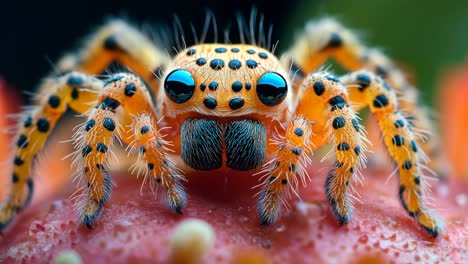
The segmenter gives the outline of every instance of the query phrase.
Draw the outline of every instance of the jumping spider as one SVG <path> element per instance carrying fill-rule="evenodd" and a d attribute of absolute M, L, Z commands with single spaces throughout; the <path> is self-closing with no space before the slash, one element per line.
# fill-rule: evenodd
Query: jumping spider
<path fill-rule="evenodd" d="M 45 142 L 59 119 L 68 107 L 88 118 L 79 129 L 75 142 L 80 171 L 86 180 L 85 197 L 79 207 L 80 223 L 91 228 L 97 219 L 110 195 L 111 181 L 106 165 L 113 138 L 117 137 L 129 146 L 147 166 L 147 172 L 164 192 L 168 206 L 178 215 L 188 200 L 181 182 L 185 179 L 181 167 L 186 166 L 199 171 L 246 171 L 263 176 L 258 201 L 258 211 L 262 225 L 272 224 L 278 217 L 283 194 L 296 183 L 307 179 L 306 167 L 314 150 L 325 144 L 332 144 L 335 164 L 326 177 L 325 192 L 333 213 L 340 224 L 346 224 L 350 219 L 352 208 L 349 184 L 364 161 L 366 137 L 355 113 L 367 106 L 379 123 L 389 154 L 399 166 L 399 196 L 403 207 L 414 220 L 434 238 L 441 233 L 441 222 L 425 206 L 423 197 L 425 152 L 430 153 L 437 147 L 434 140 L 424 140 L 414 135 L 416 130 L 430 130 L 430 123 L 424 112 L 416 104 L 417 90 L 406 81 L 401 71 L 383 54 L 360 43 L 352 33 L 334 20 L 327 18 L 308 24 L 293 46 L 279 59 L 268 49 L 256 44 L 203 43 L 184 49 L 171 59 L 147 37 L 123 21 L 114 20 L 99 29 L 79 52 L 67 55 L 57 64 L 62 74 L 45 80 L 34 108 L 25 116 L 17 135 L 11 193 L 0 212 L 0 230 L 4 229 L 19 211 L 28 205 L 33 192 L 33 181 L 30 176 L 33 157 L 43 148 Z M 333 57 L 351 72 L 339 78 L 324 71 L 315 72 L 329 57 Z M 116 61 L 133 71 L 117 73 L 104 80 L 94 77 Z M 163 137 L 161 128 L 171 127 Z M 150 91 L 156 96 L 155 105 Z M 437 170 L 437 162 L 431 166 Z"/>

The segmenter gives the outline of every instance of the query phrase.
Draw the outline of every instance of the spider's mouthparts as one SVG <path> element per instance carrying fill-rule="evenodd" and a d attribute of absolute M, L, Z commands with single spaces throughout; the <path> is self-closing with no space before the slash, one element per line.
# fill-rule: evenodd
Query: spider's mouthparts
<path fill-rule="evenodd" d="M 190 118 L 185 120 L 182 126 L 181 133 L 182 158 L 185 163 L 193 169 L 202 170 L 211 170 L 221 168 L 223 164 L 223 154 L 225 153 L 226 166 L 235 170 L 244 171 L 255 169 L 263 163 L 266 157 L 266 130 L 264 124 L 255 120 L 238 120 L 225 123 L 220 123 L 219 121 L 202 118 Z"/>

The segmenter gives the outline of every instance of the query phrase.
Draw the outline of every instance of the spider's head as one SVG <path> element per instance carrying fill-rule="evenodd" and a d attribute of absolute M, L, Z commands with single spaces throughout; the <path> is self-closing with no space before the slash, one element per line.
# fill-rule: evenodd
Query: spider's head
<path fill-rule="evenodd" d="M 275 56 L 265 49 L 255 46 L 245 45 L 211 44 L 201 44 L 184 50 L 177 55 L 167 70 L 162 82 L 162 88 L 158 98 L 165 109 L 165 115 L 174 116 L 178 114 L 191 113 L 198 115 L 218 117 L 232 117 L 247 116 L 252 114 L 268 116 L 276 116 L 287 107 L 289 98 L 288 93 L 289 86 L 286 73 Z"/>

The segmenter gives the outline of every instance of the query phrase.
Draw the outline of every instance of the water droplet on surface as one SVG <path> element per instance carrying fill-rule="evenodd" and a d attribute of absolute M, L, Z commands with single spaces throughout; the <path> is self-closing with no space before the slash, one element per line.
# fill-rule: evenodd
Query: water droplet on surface
<path fill-rule="evenodd" d="M 278 232 L 284 232 L 286 229 L 286 227 L 283 223 L 283 225 L 281 225 L 275 228 L 275 231 Z"/>

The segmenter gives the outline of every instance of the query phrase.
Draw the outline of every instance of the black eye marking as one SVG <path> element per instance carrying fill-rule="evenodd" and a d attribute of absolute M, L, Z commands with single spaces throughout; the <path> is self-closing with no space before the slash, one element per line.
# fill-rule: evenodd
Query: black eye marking
<path fill-rule="evenodd" d="M 218 82 L 211 82 L 209 85 L 209 89 L 212 91 L 216 91 L 218 87 L 219 83 L 218 85 Z"/>
<path fill-rule="evenodd" d="M 215 99 L 211 97 L 208 97 L 204 99 L 203 102 L 206 107 L 210 109 L 215 109 L 217 105 L 217 103 L 216 99 Z"/>
<path fill-rule="evenodd" d="M 245 83 L 245 88 L 246 90 L 250 90 L 251 88 L 251 84 L 249 83 Z"/>
<path fill-rule="evenodd" d="M 166 78 L 164 84 L 164 88 L 167 96 L 174 102 L 178 104 L 186 102 L 191 98 L 194 92 L 195 88 L 195 82 L 192 74 L 185 70 L 175 70 L 169 74 Z"/>
<path fill-rule="evenodd" d="M 201 83 L 200 86 L 201 91 L 205 91 L 206 87 L 206 83 Z"/>
<path fill-rule="evenodd" d="M 246 63 L 248 67 L 248 68 L 253 69 L 257 67 L 258 66 L 256 61 L 250 59 L 246 61 Z"/>
<path fill-rule="evenodd" d="M 265 52 L 262 52 L 258 53 L 259 57 L 263 59 L 267 59 L 268 57 L 268 56 Z"/>
<path fill-rule="evenodd" d="M 191 49 L 189 50 L 188 50 L 186 54 L 189 56 L 191 56 L 195 54 L 196 52 L 196 50 L 195 49 Z"/>
<path fill-rule="evenodd" d="M 233 48 L 230 50 L 234 53 L 240 52 L 239 51 L 239 49 L 237 48 Z"/>
<path fill-rule="evenodd" d="M 279 104 L 285 99 L 287 92 L 287 85 L 286 81 L 280 74 L 273 72 L 267 72 L 260 77 L 257 83 L 256 89 L 258 97 L 262 103 L 268 106 L 274 106 Z"/>
<path fill-rule="evenodd" d="M 233 83 L 232 86 L 232 90 L 235 92 L 240 92 L 243 86 L 242 82 L 238 81 L 237 81 Z"/>
<path fill-rule="evenodd" d="M 251 54 L 255 54 L 255 50 L 251 49 L 250 49 L 246 51 L 248 52 L 246 53 Z"/>
<path fill-rule="evenodd" d="M 220 59 L 213 59 L 210 64 L 210 67 L 214 70 L 219 70 L 223 68 L 224 66 L 224 61 Z"/>
<path fill-rule="evenodd" d="M 217 53 L 224 53 L 228 50 L 226 48 L 220 47 L 218 48 L 216 48 L 215 51 Z"/>
<path fill-rule="evenodd" d="M 236 110 L 241 108 L 245 103 L 244 99 L 240 98 L 234 98 L 230 100 L 229 105 L 232 110 Z"/>
<path fill-rule="evenodd" d="M 196 64 L 199 66 L 202 66 L 206 64 L 207 60 L 204 58 L 199 58 L 196 60 Z"/>

